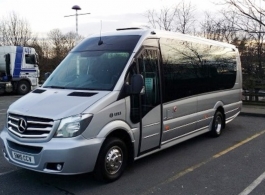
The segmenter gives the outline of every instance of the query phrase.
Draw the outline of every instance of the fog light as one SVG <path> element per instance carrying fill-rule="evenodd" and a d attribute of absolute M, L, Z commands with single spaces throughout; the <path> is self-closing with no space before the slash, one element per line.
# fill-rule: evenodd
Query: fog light
<path fill-rule="evenodd" d="M 46 168 L 50 170 L 57 171 L 61 171 L 63 168 L 64 163 L 60 162 L 56 162 L 58 163 L 47 163 Z"/>
<path fill-rule="evenodd" d="M 58 172 L 59 171 L 62 169 L 62 165 L 61 164 L 57 164 L 56 169 L 57 167 Z"/>

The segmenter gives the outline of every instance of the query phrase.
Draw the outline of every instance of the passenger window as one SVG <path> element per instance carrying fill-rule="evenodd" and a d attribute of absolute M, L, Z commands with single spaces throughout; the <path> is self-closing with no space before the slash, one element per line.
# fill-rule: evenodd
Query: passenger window
<path fill-rule="evenodd" d="M 160 92 L 160 79 L 158 55 L 158 51 L 156 50 L 143 50 L 142 52 L 137 59 L 137 63 L 138 71 L 142 75 L 144 79 L 145 89 L 145 93 L 142 95 L 135 95 L 131 96 L 131 120 L 135 123 L 140 121 L 140 118 L 144 117 L 148 112 L 161 103 Z M 141 106 L 141 109 L 138 108 Z"/>
<path fill-rule="evenodd" d="M 157 50 L 144 50 L 144 51 L 138 59 L 139 63 L 139 68 L 140 74 L 142 74 L 144 78 L 145 88 L 145 94 L 141 96 L 142 104 L 142 116 L 144 116 L 152 109 L 159 104 L 160 104 L 160 81 L 158 65 L 158 55 Z"/>
<path fill-rule="evenodd" d="M 140 96 L 138 95 L 131 95 L 130 98 L 131 107 L 130 112 L 130 117 L 132 122 L 134 123 L 138 123 L 140 120 Z M 138 65 L 136 59 L 135 59 L 128 72 L 125 80 L 126 84 L 131 85 L 130 80 L 133 74 L 138 74 L 138 70 L 137 70 Z"/>
<path fill-rule="evenodd" d="M 203 44 L 187 41 L 168 39 L 163 38 L 160 40 L 161 46 L 163 76 L 164 96 L 163 98 L 164 102 L 168 102 L 195 95 L 219 90 L 230 89 L 234 86 L 236 78 L 236 62 L 235 53 L 232 49 L 219 46 L 213 46 L 209 44 Z"/>

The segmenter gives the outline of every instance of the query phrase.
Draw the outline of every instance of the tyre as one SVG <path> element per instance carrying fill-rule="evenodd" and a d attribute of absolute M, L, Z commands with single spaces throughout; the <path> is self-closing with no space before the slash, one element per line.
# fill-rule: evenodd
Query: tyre
<path fill-rule="evenodd" d="M 107 138 L 102 147 L 99 154 L 95 168 L 94 173 L 95 178 L 101 181 L 107 182 L 111 182 L 116 180 L 121 176 L 127 165 L 128 157 L 127 147 L 126 146 L 124 142 L 118 138 L 112 137 L 108 138 Z"/>
<path fill-rule="evenodd" d="M 25 81 L 20 81 L 17 86 L 17 92 L 19 95 L 23 95 L 27 94 L 30 90 L 30 86 L 29 82 Z"/>
<path fill-rule="evenodd" d="M 215 137 L 219 137 L 221 135 L 222 131 L 223 127 L 224 129 L 223 124 L 224 117 L 223 115 L 220 111 L 216 111 L 215 115 L 214 116 L 211 129 L 210 134 L 211 136 Z"/>

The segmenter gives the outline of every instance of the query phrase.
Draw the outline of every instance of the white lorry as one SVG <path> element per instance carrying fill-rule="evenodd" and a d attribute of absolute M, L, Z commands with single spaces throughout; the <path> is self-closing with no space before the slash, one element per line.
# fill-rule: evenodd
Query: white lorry
<path fill-rule="evenodd" d="M 21 95 L 27 94 L 29 91 L 34 89 L 38 87 L 39 75 L 38 60 L 38 56 L 34 48 L 29 47 L 15 46 L 0 46 L 0 94 L 14 92 Z"/>

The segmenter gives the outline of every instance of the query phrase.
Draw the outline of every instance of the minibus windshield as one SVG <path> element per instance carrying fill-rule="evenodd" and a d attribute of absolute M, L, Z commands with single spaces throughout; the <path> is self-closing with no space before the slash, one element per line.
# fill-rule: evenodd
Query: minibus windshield
<path fill-rule="evenodd" d="M 56 69 L 53 73 L 44 84 L 43 87 L 46 88 L 75 89 L 86 90 L 112 90 L 114 87 L 128 60 L 130 56 L 130 52 L 120 51 L 85 51 L 81 52 L 73 52 L 68 55 Z"/>
<path fill-rule="evenodd" d="M 114 36 L 110 36 L 94 37 L 86 39 L 76 46 L 59 65 L 42 86 L 45 88 L 75 89 L 86 90 L 113 90 L 117 81 L 121 74 L 136 45 L 140 38 L 140 35 L 116 35 Z"/>

